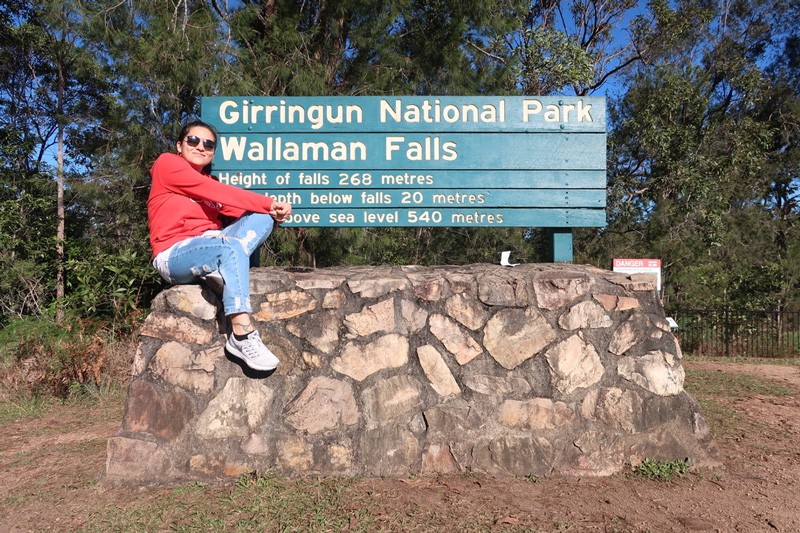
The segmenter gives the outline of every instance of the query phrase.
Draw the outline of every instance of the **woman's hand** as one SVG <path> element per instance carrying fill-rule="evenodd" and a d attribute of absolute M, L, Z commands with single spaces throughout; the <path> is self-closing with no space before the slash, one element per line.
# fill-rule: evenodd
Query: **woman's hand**
<path fill-rule="evenodd" d="M 292 207 L 290 203 L 284 202 L 274 202 L 271 207 L 269 214 L 279 223 L 285 221 L 292 213 Z"/>

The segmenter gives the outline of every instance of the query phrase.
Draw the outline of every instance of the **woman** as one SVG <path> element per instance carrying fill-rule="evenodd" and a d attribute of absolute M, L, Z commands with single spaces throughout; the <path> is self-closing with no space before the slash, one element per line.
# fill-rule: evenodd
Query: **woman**
<path fill-rule="evenodd" d="M 252 310 L 249 297 L 249 257 L 269 237 L 274 225 L 287 219 L 293 210 L 290 204 L 274 202 L 271 197 L 217 182 L 209 173 L 215 150 L 217 138 L 215 130 L 209 125 L 196 120 L 183 126 L 176 144 L 177 154 L 164 153 L 156 161 L 150 171 L 152 181 L 148 204 L 149 228 L 154 267 L 164 279 L 173 284 L 191 283 L 206 277 L 222 277 L 222 299 L 225 315 L 230 319 L 231 331 L 226 343 L 227 351 L 253 369 L 264 371 L 275 369 L 280 361 L 262 342 L 251 321 L 250 314 Z M 222 215 L 236 220 L 223 228 Z"/>

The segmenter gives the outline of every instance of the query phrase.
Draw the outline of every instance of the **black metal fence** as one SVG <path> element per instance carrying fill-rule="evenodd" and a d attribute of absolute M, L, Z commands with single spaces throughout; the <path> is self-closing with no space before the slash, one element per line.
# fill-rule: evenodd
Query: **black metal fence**
<path fill-rule="evenodd" d="M 748 311 L 726 309 L 704 310 L 675 309 L 668 313 L 677 323 L 678 327 L 674 332 L 680 341 L 682 351 L 687 354 L 712 356 L 743 357 L 800 357 L 800 312 Z"/>

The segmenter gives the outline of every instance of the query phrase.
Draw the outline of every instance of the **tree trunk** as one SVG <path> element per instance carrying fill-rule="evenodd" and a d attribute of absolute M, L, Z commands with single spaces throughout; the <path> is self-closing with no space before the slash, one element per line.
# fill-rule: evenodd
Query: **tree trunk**
<path fill-rule="evenodd" d="M 65 275 L 65 251 L 64 247 L 65 237 L 64 181 L 64 125 L 61 115 L 63 111 L 65 84 L 63 65 L 59 64 L 58 69 L 59 76 L 57 100 L 58 124 L 57 129 L 58 133 L 57 174 L 57 223 L 56 246 L 57 263 L 56 282 L 57 314 L 56 318 L 59 323 L 64 317 Z"/>

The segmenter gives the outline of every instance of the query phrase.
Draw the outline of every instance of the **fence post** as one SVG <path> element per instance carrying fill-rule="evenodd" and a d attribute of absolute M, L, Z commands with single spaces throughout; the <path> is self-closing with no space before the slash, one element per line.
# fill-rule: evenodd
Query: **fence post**
<path fill-rule="evenodd" d="M 731 327 L 729 319 L 729 310 L 727 306 L 723 310 L 723 337 L 724 351 L 725 357 L 730 357 L 730 343 Z"/>

